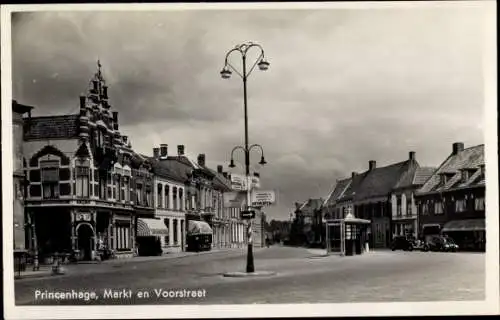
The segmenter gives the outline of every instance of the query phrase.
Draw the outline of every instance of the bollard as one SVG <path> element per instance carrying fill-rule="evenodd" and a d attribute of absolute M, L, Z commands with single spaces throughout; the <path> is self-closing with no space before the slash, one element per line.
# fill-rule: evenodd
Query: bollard
<path fill-rule="evenodd" d="M 367 242 L 365 242 L 365 252 L 367 252 L 368 254 L 369 250 L 369 243 Z"/>

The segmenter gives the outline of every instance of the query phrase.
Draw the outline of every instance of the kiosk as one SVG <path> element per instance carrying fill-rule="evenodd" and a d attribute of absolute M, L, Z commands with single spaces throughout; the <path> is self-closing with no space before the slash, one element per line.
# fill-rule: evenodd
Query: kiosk
<path fill-rule="evenodd" d="M 326 222 L 326 245 L 327 255 L 331 253 L 336 253 L 342 256 L 349 256 L 361 254 L 368 250 L 367 246 L 364 245 L 368 242 L 367 229 L 371 222 L 370 220 L 356 218 L 349 212 L 344 219 L 328 219 Z"/>

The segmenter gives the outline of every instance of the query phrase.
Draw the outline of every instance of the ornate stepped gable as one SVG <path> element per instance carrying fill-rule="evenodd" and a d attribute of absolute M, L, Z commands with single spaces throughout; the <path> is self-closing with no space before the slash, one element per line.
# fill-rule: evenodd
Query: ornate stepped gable
<path fill-rule="evenodd" d="M 102 73 L 100 62 L 98 60 L 98 69 L 91 80 L 89 86 L 87 94 L 80 97 L 80 103 L 79 126 L 78 135 L 82 142 L 89 142 L 94 154 L 95 164 L 103 169 L 109 169 L 114 162 L 118 161 L 123 165 L 131 165 L 133 153 L 130 142 L 127 136 L 122 136 L 119 131 L 118 111 L 111 111 L 108 94 L 108 87 Z"/>

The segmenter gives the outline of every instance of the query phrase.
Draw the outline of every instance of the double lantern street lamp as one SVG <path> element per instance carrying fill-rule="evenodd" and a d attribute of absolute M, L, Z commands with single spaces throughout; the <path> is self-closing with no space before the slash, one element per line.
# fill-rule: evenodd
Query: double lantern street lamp
<path fill-rule="evenodd" d="M 245 155 L 246 196 L 247 196 L 246 209 L 247 213 L 251 208 L 251 194 L 250 171 L 250 151 L 254 148 L 259 148 L 261 152 L 261 158 L 260 165 L 265 165 L 266 163 L 262 146 L 255 144 L 249 146 L 248 137 L 248 125 L 247 102 L 247 80 L 250 75 L 257 65 L 260 70 L 264 71 L 268 69 L 270 64 L 265 59 L 263 48 L 258 44 L 250 42 L 238 45 L 226 53 L 225 64 L 220 74 L 223 79 L 229 79 L 233 72 L 240 76 L 243 80 L 244 112 L 245 140 L 245 146 L 235 146 L 231 153 L 231 161 L 229 167 L 234 169 L 235 165 L 233 155 L 235 151 L 239 149 L 243 151 Z M 248 246 L 246 272 L 251 273 L 255 271 L 253 257 L 252 221 L 250 217 L 247 224 Z M 247 53 L 253 48 L 260 50 L 260 54 L 251 67 L 247 72 Z M 229 61 L 229 57 L 234 53 L 240 53 L 242 60 L 242 72 L 239 72 Z"/>

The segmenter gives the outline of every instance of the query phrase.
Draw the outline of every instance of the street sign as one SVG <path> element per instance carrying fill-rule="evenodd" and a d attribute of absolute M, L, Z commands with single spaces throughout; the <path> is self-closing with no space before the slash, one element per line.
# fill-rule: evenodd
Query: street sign
<path fill-rule="evenodd" d="M 248 189 L 247 177 L 245 175 L 235 174 L 231 174 L 231 185 L 233 190 L 242 191 L 244 191 L 249 190 Z M 258 177 L 252 176 L 248 178 L 250 182 L 251 189 L 256 188 L 260 188 L 260 178 Z"/>
<path fill-rule="evenodd" d="M 270 205 L 274 204 L 276 200 L 276 196 L 274 191 L 272 190 L 268 191 L 258 190 L 254 190 L 251 195 L 251 205 L 256 207 Z"/>
<path fill-rule="evenodd" d="M 246 202 L 246 196 L 247 198 L 246 192 L 241 192 L 234 191 L 230 192 L 225 192 L 223 195 L 224 203 L 224 207 L 227 208 L 241 208 Z"/>
<path fill-rule="evenodd" d="M 255 218 L 255 211 L 251 210 L 246 210 L 248 211 L 241 211 L 240 214 L 241 219 L 251 219 Z"/>

